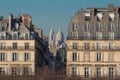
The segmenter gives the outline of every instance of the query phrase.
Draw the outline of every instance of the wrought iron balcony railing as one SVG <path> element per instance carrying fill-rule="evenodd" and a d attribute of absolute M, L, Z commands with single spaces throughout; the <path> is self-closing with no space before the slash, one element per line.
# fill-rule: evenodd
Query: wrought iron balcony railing
<path fill-rule="evenodd" d="M 0 50 L 13 50 L 11 49 L 16 50 L 34 50 L 36 48 L 33 46 L 26 47 L 24 46 L 19 46 L 15 47 L 11 46 L 3 46 L 5 47 L 0 47 Z"/>
<path fill-rule="evenodd" d="M 112 47 L 106 46 L 99 47 L 93 46 L 86 47 L 82 46 L 78 46 L 74 47 L 72 46 L 67 46 L 67 50 L 101 50 L 102 51 L 106 50 L 109 51 L 107 50 L 112 51 L 119 51 L 120 50 L 120 46 L 116 46 Z"/>

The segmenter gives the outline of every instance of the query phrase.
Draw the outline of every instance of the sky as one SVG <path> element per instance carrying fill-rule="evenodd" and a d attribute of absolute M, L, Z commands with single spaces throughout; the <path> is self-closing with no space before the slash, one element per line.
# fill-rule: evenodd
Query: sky
<path fill-rule="evenodd" d="M 68 32 L 67 34 L 68 28 L 68 26 L 72 16 L 79 10 L 82 8 L 83 9 L 85 9 L 89 7 L 107 7 L 107 4 L 111 4 L 112 2 L 116 7 L 120 6 L 120 0 L 0 0 L 0 16 L 3 16 L 4 18 L 8 18 L 8 14 L 11 13 L 16 17 L 19 15 L 26 14 L 30 14 L 32 17 L 32 23 L 38 27 L 39 28 L 43 29 L 43 33 L 45 36 L 49 36 L 50 29 L 53 28 L 55 35 L 54 33 L 55 37 L 57 32 L 58 32 L 59 28 L 60 28 L 64 35 L 65 39 L 66 39 Z"/>

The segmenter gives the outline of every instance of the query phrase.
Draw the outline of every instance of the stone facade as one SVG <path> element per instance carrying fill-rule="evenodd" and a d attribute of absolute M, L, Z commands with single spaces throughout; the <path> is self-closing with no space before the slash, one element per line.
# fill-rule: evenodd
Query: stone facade
<path fill-rule="evenodd" d="M 111 77 L 113 78 L 120 75 L 120 58 L 119 60 L 120 54 L 120 31 L 120 16 L 119 18 L 120 12 L 120 8 L 115 6 L 111 4 L 106 8 L 88 8 L 85 10 L 81 10 L 76 13 L 72 18 L 69 25 L 68 30 L 68 35 L 66 43 L 67 45 L 67 65 L 66 74 L 70 76 L 71 75 L 81 76 L 85 78 L 96 77 Z"/>
<path fill-rule="evenodd" d="M 36 72 L 37 63 L 39 60 L 39 55 L 42 54 L 42 51 L 39 50 L 43 49 L 38 47 L 44 46 L 41 43 L 42 41 L 44 45 L 45 39 L 42 38 L 42 31 L 41 29 L 37 29 L 32 23 L 32 17 L 28 14 L 24 14 L 15 18 L 12 14 L 9 14 L 9 18 L 8 19 L 4 19 L 1 15 L 0 20 L 0 75 L 34 75 Z"/>

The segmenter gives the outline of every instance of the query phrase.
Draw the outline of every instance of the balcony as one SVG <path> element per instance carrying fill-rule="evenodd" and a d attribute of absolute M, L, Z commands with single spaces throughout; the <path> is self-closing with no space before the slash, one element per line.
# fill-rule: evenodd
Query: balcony
<path fill-rule="evenodd" d="M 26 48 L 25 46 L 18 46 L 15 48 L 12 47 L 14 46 L 3 46 L 5 47 L 0 47 L 0 50 L 34 50 L 36 48 L 34 46 L 30 46 Z"/>
<path fill-rule="evenodd" d="M 77 46 L 75 49 L 73 46 L 69 46 L 68 45 L 67 50 L 72 51 L 72 50 L 76 50 L 80 51 L 78 50 L 83 51 L 120 51 L 120 46 L 116 46 L 112 48 L 111 48 L 108 46 L 97 47 L 95 46 L 83 47 L 85 46 Z"/>
<path fill-rule="evenodd" d="M 80 37 L 80 36 L 76 38 L 73 36 L 69 36 L 68 35 L 67 40 L 120 40 L 120 37 L 108 38 L 110 37 L 101 37 L 103 38 L 99 37 L 101 38 L 93 37 Z"/>

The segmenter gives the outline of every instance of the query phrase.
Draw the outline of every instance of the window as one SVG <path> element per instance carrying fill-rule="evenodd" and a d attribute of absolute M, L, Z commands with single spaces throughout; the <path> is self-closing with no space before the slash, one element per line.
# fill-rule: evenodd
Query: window
<path fill-rule="evenodd" d="M 18 72 L 16 67 L 12 67 L 11 70 L 11 74 L 13 75 L 17 75 L 17 71 Z"/>
<path fill-rule="evenodd" d="M 77 49 L 77 43 L 73 43 L 73 49 Z"/>
<path fill-rule="evenodd" d="M 7 25 L 7 23 L 3 23 L 2 26 L 2 31 L 6 31 Z"/>
<path fill-rule="evenodd" d="M 110 23 L 108 27 L 109 32 L 110 31 L 114 30 L 114 23 Z"/>
<path fill-rule="evenodd" d="M 90 72 L 89 73 L 89 69 L 90 68 L 86 67 L 84 69 L 84 76 L 85 78 L 89 78 Z"/>
<path fill-rule="evenodd" d="M 114 53 L 110 52 L 108 55 L 108 61 L 114 61 Z"/>
<path fill-rule="evenodd" d="M 102 69 L 99 67 L 97 67 L 96 70 L 96 77 L 101 77 L 102 73 Z"/>
<path fill-rule="evenodd" d="M 73 53 L 72 56 L 72 61 L 77 61 L 78 60 L 78 56 L 77 53 Z"/>
<path fill-rule="evenodd" d="M 84 31 L 86 31 L 90 30 L 90 24 L 89 23 L 85 23 L 84 26 Z"/>
<path fill-rule="evenodd" d="M 4 75 L 5 73 L 5 68 L 4 67 L 0 67 L 0 75 Z"/>
<path fill-rule="evenodd" d="M 17 49 L 17 43 L 13 43 L 13 49 Z"/>
<path fill-rule="evenodd" d="M 96 39 L 102 39 L 102 32 L 96 32 Z"/>
<path fill-rule="evenodd" d="M 90 45 L 89 47 L 89 43 L 84 43 L 84 47 L 85 49 L 89 49 Z"/>
<path fill-rule="evenodd" d="M 114 32 L 109 32 L 108 35 L 109 39 L 114 39 Z"/>
<path fill-rule="evenodd" d="M 24 67 L 23 70 L 23 75 L 29 75 L 29 68 L 28 67 Z"/>
<path fill-rule="evenodd" d="M 72 32 L 72 37 L 74 38 L 78 38 L 78 32 Z"/>
<path fill-rule="evenodd" d="M 24 53 L 24 61 L 29 61 L 30 59 L 30 54 L 28 53 Z"/>
<path fill-rule="evenodd" d="M 14 25 L 14 29 L 16 32 L 19 28 L 19 23 L 15 23 Z"/>
<path fill-rule="evenodd" d="M 97 62 L 102 61 L 102 53 L 96 53 L 96 61 L 99 61 Z"/>
<path fill-rule="evenodd" d="M 110 67 L 109 70 L 109 77 L 112 78 L 113 78 L 114 72 L 112 71 L 114 71 L 113 67 Z"/>
<path fill-rule="evenodd" d="M 0 49 L 5 49 L 6 45 L 6 43 L 2 42 L 0 44 Z"/>
<path fill-rule="evenodd" d="M 109 43 L 109 48 L 110 50 L 114 49 L 115 45 L 114 43 Z"/>
<path fill-rule="evenodd" d="M 29 43 L 27 42 L 25 42 L 25 49 L 29 49 Z"/>
<path fill-rule="evenodd" d="M 73 23 L 72 28 L 74 29 L 72 30 L 77 30 L 78 26 L 78 24 L 77 23 Z"/>
<path fill-rule="evenodd" d="M 16 53 L 12 53 L 12 61 L 17 61 L 18 59 L 18 54 Z"/>
<path fill-rule="evenodd" d="M 89 21 L 90 20 L 90 16 L 85 16 L 85 21 Z"/>
<path fill-rule="evenodd" d="M 0 59 L 1 63 L 3 61 L 5 61 L 5 53 L 0 53 Z"/>
<path fill-rule="evenodd" d="M 18 33 L 17 32 L 13 32 L 12 37 L 12 39 L 18 39 Z"/>
<path fill-rule="evenodd" d="M 77 75 L 77 71 L 78 73 L 77 68 L 78 67 L 72 67 L 71 73 L 73 74 L 71 75 Z"/>
<path fill-rule="evenodd" d="M 90 32 L 84 32 L 84 38 L 86 39 L 90 39 Z"/>
<path fill-rule="evenodd" d="M 90 61 L 90 56 L 89 52 L 85 52 L 84 55 L 84 61 Z"/>
<path fill-rule="evenodd" d="M 100 23 L 98 23 L 96 27 L 96 30 L 99 31 L 102 29 L 102 24 Z"/>
<path fill-rule="evenodd" d="M 29 39 L 29 33 L 27 31 L 25 34 L 25 39 Z"/>
<path fill-rule="evenodd" d="M 99 49 L 97 50 L 102 49 L 102 44 L 100 43 L 96 43 L 95 47 L 96 45 L 95 49 Z"/>
<path fill-rule="evenodd" d="M 1 32 L 0 35 L 0 39 L 6 39 L 6 32 Z"/>

